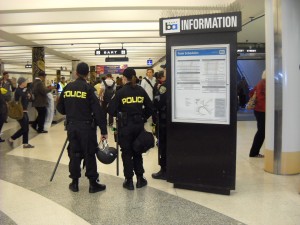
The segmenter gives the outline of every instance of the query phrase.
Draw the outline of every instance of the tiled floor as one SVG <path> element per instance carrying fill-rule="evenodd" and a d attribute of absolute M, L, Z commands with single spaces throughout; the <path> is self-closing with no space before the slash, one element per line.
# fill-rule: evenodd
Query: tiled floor
<path fill-rule="evenodd" d="M 107 185 L 107 190 L 100 193 L 88 194 L 88 181 L 84 176 L 80 180 L 80 192 L 74 193 L 69 191 L 68 186 L 70 180 L 68 176 L 68 158 L 65 151 L 53 181 L 49 181 L 52 172 L 66 137 L 62 122 L 53 126 L 47 134 L 36 135 L 32 130 L 30 143 L 37 146 L 33 149 L 23 149 L 19 140 L 16 141 L 13 149 L 6 143 L 0 143 L 0 224 L 139 224 L 241 224 L 300 225 L 300 197 L 298 193 L 300 185 L 300 175 L 288 176 L 280 176 L 267 173 L 263 171 L 263 159 L 249 158 L 248 153 L 256 127 L 255 121 L 242 121 L 238 123 L 237 142 L 237 165 L 236 190 L 231 192 L 231 196 L 226 196 L 179 189 L 174 189 L 172 184 L 164 181 L 151 179 L 151 174 L 159 169 L 157 162 L 157 149 L 152 150 L 144 156 L 145 176 L 148 180 L 149 185 L 145 188 L 131 192 L 122 188 L 123 177 L 121 168 L 119 177 L 116 176 L 116 164 L 106 165 L 98 163 L 98 169 L 101 174 L 101 181 Z M 3 138 L 8 138 L 18 126 L 16 122 L 10 120 L 3 128 L 4 133 Z M 110 131 L 109 142 L 113 145 L 112 131 Z"/>

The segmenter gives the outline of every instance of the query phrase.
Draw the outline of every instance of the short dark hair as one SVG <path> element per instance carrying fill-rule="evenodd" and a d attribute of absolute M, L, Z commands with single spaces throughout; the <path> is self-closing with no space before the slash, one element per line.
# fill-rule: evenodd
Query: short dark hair
<path fill-rule="evenodd" d="M 157 74 L 156 78 L 158 79 L 162 79 L 160 78 L 164 77 L 164 71 L 159 71 Z"/>
<path fill-rule="evenodd" d="M 133 76 L 136 76 L 136 71 L 132 68 L 126 68 L 123 72 L 123 76 L 125 76 L 128 80 L 132 80 Z"/>
<path fill-rule="evenodd" d="M 3 75 L 7 75 L 8 73 L 9 72 L 5 71 L 4 70 Z"/>
<path fill-rule="evenodd" d="M 154 69 L 150 68 L 147 68 L 147 72 L 149 70 L 153 71 L 151 72 L 154 73 Z"/>
<path fill-rule="evenodd" d="M 84 76 L 85 77 L 88 75 L 89 71 L 89 67 L 87 63 L 83 62 L 82 62 L 78 64 L 77 67 L 76 72 L 80 75 Z"/>
<path fill-rule="evenodd" d="M 107 74 L 106 77 L 112 78 L 112 74 Z"/>

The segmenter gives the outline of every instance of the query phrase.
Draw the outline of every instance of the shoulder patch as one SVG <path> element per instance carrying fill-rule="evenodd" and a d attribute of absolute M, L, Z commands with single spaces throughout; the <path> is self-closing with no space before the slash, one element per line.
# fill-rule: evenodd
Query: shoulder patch
<path fill-rule="evenodd" d="M 164 86 L 160 86 L 159 91 L 160 94 L 164 94 L 167 90 L 168 89 Z"/>

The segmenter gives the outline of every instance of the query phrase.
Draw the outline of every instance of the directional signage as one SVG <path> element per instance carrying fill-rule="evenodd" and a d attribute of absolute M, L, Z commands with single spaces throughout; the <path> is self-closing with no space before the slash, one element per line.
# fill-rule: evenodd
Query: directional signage
<path fill-rule="evenodd" d="M 125 55 L 127 54 L 127 50 L 125 49 L 96 49 L 95 51 L 95 55 Z"/>
<path fill-rule="evenodd" d="M 106 59 L 105 57 L 105 62 L 118 62 L 129 61 L 129 58 L 127 57 L 107 57 Z"/>
<path fill-rule="evenodd" d="M 153 62 L 152 59 L 148 59 L 147 61 L 147 65 L 150 66 L 152 66 Z"/>

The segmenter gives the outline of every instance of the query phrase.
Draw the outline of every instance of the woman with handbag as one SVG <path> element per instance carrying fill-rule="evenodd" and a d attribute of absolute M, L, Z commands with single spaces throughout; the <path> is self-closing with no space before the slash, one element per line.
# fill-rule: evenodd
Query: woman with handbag
<path fill-rule="evenodd" d="M 262 158 L 265 156 L 261 154 L 260 155 L 260 150 L 265 138 L 265 104 L 266 98 L 265 100 L 266 92 L 266 71 L 263 71 L 261 80 L 250 93 L 250 97 L 252 97 L 252 95 L 256 94 L 254 110 L 254 114 L 256 118 L 257 122 L 257 131 L 254 137 L 253 143 L 249 154 L 249 157 L 253 157 Z"/>
<path fill-rule="evenodd" d="M 23 107 L 23 116 L 24 117 L 19 120 L 18 121 L 21 127 L 19 130 L 8 139 L 8 142 L 12 148 L 13 145 L 13 141 L 22 136 L 23 138 L 23 148 L 34 148 L 34 146 L 30 145 L 28 142 L 29 124 L 28 111 L 27 109 L 29 100 L 29 96 L 26 86 L 27 88 L 27 80 L 23 77 L 19 77 L 18 82 L 17 80 L 18 86 L 18 87 L 15 92 L 15 100 L 16 102 L 20 100 Z"/>

